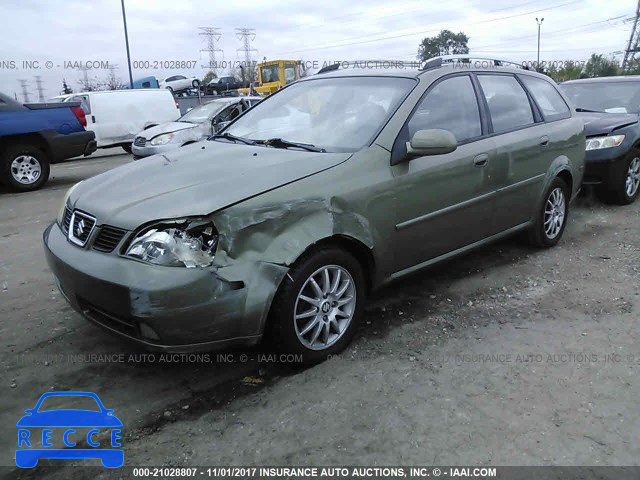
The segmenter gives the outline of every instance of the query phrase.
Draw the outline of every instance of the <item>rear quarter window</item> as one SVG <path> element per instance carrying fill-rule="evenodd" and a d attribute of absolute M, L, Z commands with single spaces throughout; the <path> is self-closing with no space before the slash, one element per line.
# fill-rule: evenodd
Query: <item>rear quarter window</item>
<path fill-rule="evenodd" d="M 520 78 L 540 109 L 545 121 L 552 121 L 569 118 L 571 116 L 570 109 L 554 85 L 543 79 L 526 75 L 521 75 Z"/>

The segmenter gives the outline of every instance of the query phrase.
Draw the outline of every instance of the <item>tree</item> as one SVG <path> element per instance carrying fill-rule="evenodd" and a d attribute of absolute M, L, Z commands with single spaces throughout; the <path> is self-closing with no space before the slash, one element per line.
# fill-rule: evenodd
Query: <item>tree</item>
<path fill-rule="evenodd" d="M 87 92 L 99 90 L 100 86 L 100 82 L 94 77 L 91 78 L 85 73 L 82 79 L 79 80 L 78 83 L 81 87 L 81 92 Z"/>
<path fill-rule="evenodd" d="M 583 69 L 583 76 L 587 78 L 619 75 L 621 73 L 619 63 L 614 59 L 607 59 L 601 54 L 597 54 L 593 53 Z"/>
<path fill-rule="evenodd" d="M 449 30 L 444 29 L 437 36 L 424 38 L 419 46 L 417 58 L 422 61 L 426 61 L 430 58 L 443 55 L 460 54 L 468 54 L 469 50 L 468 45 L 469 37 L 462 32 L 456 34 Z"/>
<path fill-rule="evenodd" d="M 580 63 L 568 61 L 566 62 L 559 68 L 553 63 L 545 74 L 549 76 L 559 83 L 564 81 L 576 79 L 581 78 L 583 67 Z"/>
<path fill-rule="evenodd" d="M 72 88 L 70 88 L 66 82 L 66 79 L 63 78 L 63 87 L 62 94 L 72 94 L 73 92 Z"/>
<path fill-rule="evenodd" d="M 105 90 L 120 90 L 125 88 L 125 84 L 122 82 L 121 78 L 116 76 L 114 69 L 110 69 L 109 75 L 107 76 L 106 80 L 100 83 L 99 87 Z"/>
<path fill-rule="evenodd" d="M 213 71 L 211 70 L 207 72 L 203 78 L 201 83 L 202 85 L 206 85 L 212 81 L 213 79 L 217 78 L 217 74 Z"/>

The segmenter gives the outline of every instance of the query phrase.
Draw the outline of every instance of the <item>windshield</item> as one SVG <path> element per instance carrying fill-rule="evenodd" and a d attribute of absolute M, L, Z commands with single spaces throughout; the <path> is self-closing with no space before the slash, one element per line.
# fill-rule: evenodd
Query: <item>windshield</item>
<path fill-rule="evenodd" d="M 561 88 L 577 108 L 601 112 L 614 113 L 636 113 L 640 112 L 640 82 L 626 82 L 608 82 L 578 83 L 574 84 L 560 85 Z"/>
<path fill-rule="evenodd" d="M 382 77 L 343 77 L 339 78 L 321 78 L 295 83 L 259 103 L 226 129 L 225 133 L 252 140 L 266 140 L 276 138 L 291 142 L 311 144 L 330 152 L 347 152 L 359 150 L 370 142 L 399 104 L 416 84 L 415 80 L 406 78 Z"/>
<path fill-rule="evenodd" d="M 213 101 L 194 108 L 178 119 L 177 121 L 195 123 L 204 123 L 211 120 L 213 117 L 223 109 L 231 104 L 231 102 L 219 102 Z"/>

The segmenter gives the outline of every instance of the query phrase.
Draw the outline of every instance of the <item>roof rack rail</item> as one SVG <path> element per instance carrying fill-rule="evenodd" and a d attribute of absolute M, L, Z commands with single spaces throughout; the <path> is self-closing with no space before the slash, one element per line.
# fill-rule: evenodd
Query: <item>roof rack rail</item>
<path fill-rule="evenodd" d="M 489 57 L 481 57 L 469 54 L 457 54 L 453 55 L 445 55 L 431 58 L 424 62 L 420 70 L 427 70 L 440 67 L 445 64 L 459 63 L 464 64 L 472 64 L 472 62 L 482 62 L 483 66 L 488 66 L 487 62 L 492 62 L 493 66 L 513 65 L 524 70 L 530 70 L 526 65 L 508 60 Z"/>
<path fill-rule="evenodd" d="M 355 68 L 376 68 L 376 65 L 379 65 L 379 68 L 394 69 L 392 68 L 402 69 L 404 68 L 419 69 L 421 64 L 417 61 L 398 60 L 390 59 L 361 59 L 359 60 L 347 60 L 326 66 L 320 69 L 316 74 L 321 74 L 342 69 Z"/>

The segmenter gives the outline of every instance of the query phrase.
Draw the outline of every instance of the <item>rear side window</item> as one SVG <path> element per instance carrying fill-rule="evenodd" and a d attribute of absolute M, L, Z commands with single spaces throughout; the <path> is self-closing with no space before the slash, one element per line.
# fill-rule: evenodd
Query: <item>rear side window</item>
<path fill-rule="evenodd" d="M 411 139 L 416 131 L 426 129 L 443 129 L 452 132 L 459 143 L 469 139 L 481 136 L 482 131 L 478 104 L 471 80 L 469 76 L 457 76 L 443 80 L 432 89 L 421 102 L 408 123 L 409 137 Z"/>
<path fill-rule="evenodd" d="M 542 112 L 543 116 L 546 121 L 551 121 L 568 118 L 571 116 L 569 108 L 562 97 L 553 85 L 546 80 L 525 75 L 521 75 L 521 79 Z"/>
<path fill-rule="evenodd" d="M 526 93 L 514 76 L 508 75 L 489 75 L 484 74 L 477 75 L 488 105 L 494 133 L 498 133 L 532 124 L 534 123 L 534 117 L 528 97 Z"/>

